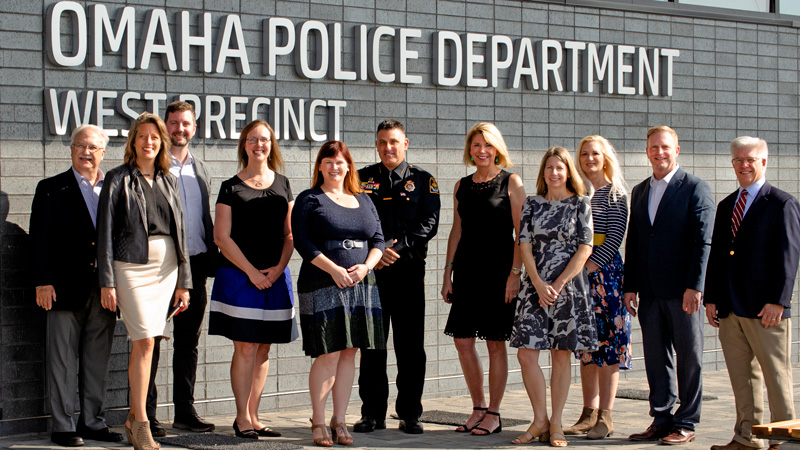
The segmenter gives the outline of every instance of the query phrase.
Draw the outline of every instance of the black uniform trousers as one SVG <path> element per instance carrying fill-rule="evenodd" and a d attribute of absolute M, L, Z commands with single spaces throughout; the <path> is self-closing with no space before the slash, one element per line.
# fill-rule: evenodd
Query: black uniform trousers
<path fill-rule="evenodd" d="M 172 317 L 173 327 L 172 339 L 173 343 L 173 402 L 175 406 L 174 416 L 179 418 L 189 416 L 195 413 L 194 404 L 194 391 L 198 358 L 198 344 L 207 304 L 206 275 L 208 271 L 208 257 L 205 253 L 190 257 L 193 289 L 189 289 L 190 297 L 190 308 Z M 156 418 L 157 394 L 155 381 L 160 354 L 160 344 L 161 338 L 156 338 L 152 362 L 146 405 L 146 412 L 149 419 Z"/>
<path fill-rule="evenodd" d="M 421 398 L 423 391 L 426 368 L 426 357 L 424 345 L 425 299 L 424 283 L 425 265 L 418 262 L 405 263 L 400 259 L 392 265 L 375 271 L 383 313 L 385 337 L 388 341 L 389 325 L 391 321 L 397 366 L 396 386 L 398 391 L 395 409 L 401 419 L 418 419 L 422 412 Z M 388 404 L 387 350 L 362 350 L 359 379 L 359 395 L 362 401 L 362 415 L 379 420 L 385 420 Z"/>

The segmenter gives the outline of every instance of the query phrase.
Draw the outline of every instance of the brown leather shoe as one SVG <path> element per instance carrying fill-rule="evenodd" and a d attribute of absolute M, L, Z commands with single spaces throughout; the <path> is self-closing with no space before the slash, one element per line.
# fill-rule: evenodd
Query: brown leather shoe
<path fill-rule="evenodd" d="M 629 440 L 636 441 L 656 441 L 668 435 L 670 430 L 664 428 L 660 428 L 654 425 L 650 425 L 644 432 L 632 434 L 628 437 Z"/>
<path fill-rule="evenodd" d="M 734 440 L 733 440 L 727 444 L 722 445 L 720 444 L 716 444 L 711 446 L 711 450 L 753 450 L 757 448 L 753 447 L 750 447 L 742 444 Z"/>
<path fill-rule="evenodd" d="M 660 439 L 661 444 L 674 445 L 680 445 L 688 443 L 694 441 L 695 437 L 695 431 L 684 428 L 675 428 L 666 436 Z"/>
<path fill-rule="evenodd" d="M 771 444 L 768 448 L 768 450 L 780 450 L 781 444 Z"/>

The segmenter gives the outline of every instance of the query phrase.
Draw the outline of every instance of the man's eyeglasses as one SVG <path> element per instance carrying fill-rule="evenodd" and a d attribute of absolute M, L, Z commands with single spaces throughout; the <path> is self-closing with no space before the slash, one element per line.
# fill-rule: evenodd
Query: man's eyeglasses
<path fill-rule="evenodd" d="M 762 158 L 747 157 L 749 158 L 734 158 L 730 161 L 734 164 L 732 165 L 737 165 L 737 166 L 742 164 L 746 161 L 749 164 L 754 164 Z"/>
<path fill-rule="evenodd" d="M 247 140 L 246 138 L 246 143 L 251 145 L 255 145 L 259 143 L 266 145 L 271 140 L 268 138 L 248 138 Z"/>
<path fill-rule="evenodd" d="M 98 151 L 103 150 L 103 147 L 100 147 L 93 145 L 88 146 L 83 144 L 72 144 L 72 147 L 82 152 L 88 148 L 89 152 L 94 153 Z"/>

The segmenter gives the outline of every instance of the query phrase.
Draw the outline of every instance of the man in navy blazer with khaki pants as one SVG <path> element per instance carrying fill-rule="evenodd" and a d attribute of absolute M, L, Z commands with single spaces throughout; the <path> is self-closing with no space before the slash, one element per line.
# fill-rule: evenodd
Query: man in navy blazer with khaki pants
<path fill-rule="evenodd" d="M 637 441 L 660 441 L 664 444 L 683 444 L 693 441 L 701 410 L 702 382 L 703 318 L 700 312 L 714 213 L 714 199 L 707 183 L 681 169 L 676 161 L 680 151 L 677 134 L 671 128 L 661 126 L 648 129 L 646 153 L 653 170 L 653 176 L 634 187 L 632 191 L 625 262 L 624 301 L 627 309 L 634 316 L 638 314 L 642 332 L 644 360 L 650 391 L 650 411 L 653 421 L 646 431 L 630 435 L 629 439 Z M 672 411 L 679 397 L 681 406 Z"/>
<path fill-rule="evenodd" d="M 737 413 L 733 439 L 729 444 L 712 446 L 711 450 L 744 450 L 762 447 L 763 442 L 751 434 L 751 426 L 763 423 L 763 383 L 767 389 L 771 421 L 791 420 L 795 417 L 790 356 L 791 328 L 790 313 L 792 293 L 800 259 L 800 204 L 796 198 L 766 182 L 765 176 L 768 154 L 767 142 L 758 138 L 743 136 L 731 142 L 732 165 L 740 187 L 720 202 L 717 212 L 707 273 L 705 302 L 707 319 L 711 325 L 719 328 L 719 336 L 735 399 Z M 768 448 L 777 450 L 779 443 L 775 440 Z"/>

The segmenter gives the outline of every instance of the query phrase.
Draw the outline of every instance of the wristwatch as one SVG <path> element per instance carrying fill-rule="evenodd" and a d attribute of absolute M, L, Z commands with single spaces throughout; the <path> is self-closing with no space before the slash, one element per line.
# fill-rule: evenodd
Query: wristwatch
<path fill-rule="evenodd" d="M 514 267 L 512 267 L 511 272 L 512 274 L 517 275 L 521 275 L 522 273 L 522 269 Z"/>

